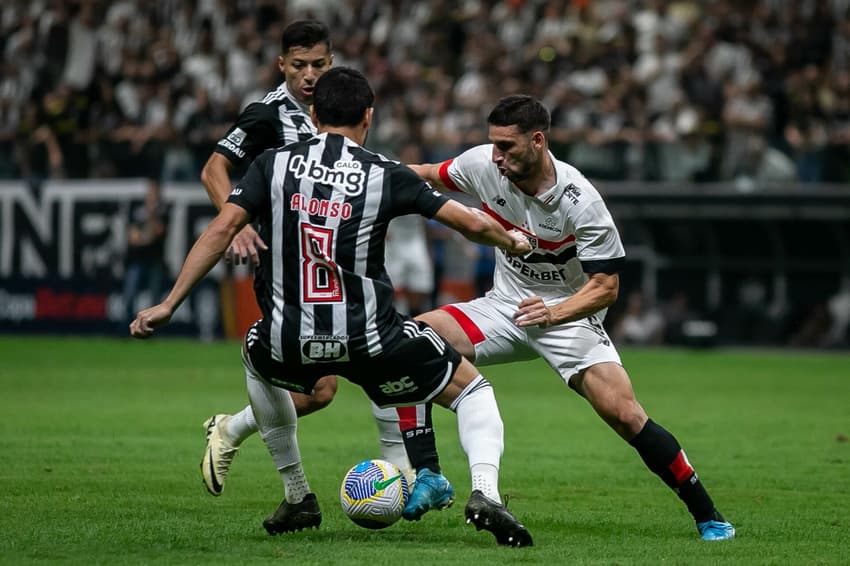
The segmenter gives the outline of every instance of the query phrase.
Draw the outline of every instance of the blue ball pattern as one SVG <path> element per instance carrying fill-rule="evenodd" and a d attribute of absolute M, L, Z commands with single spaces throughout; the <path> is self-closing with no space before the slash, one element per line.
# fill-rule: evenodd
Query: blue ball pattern
<path fill-rule="evenodd" d="M 341 502 L 343 509 L 352 521 L 362 527 L 375 529 L 387 527 L 397 521 L 409 495 L 406 478 L 393 464 L 383 461 L 366 460 L 357 464 L 346 474 L 341 487 Z M 383 489 L 378 489 L 380 482 L 388 482 Z"/>

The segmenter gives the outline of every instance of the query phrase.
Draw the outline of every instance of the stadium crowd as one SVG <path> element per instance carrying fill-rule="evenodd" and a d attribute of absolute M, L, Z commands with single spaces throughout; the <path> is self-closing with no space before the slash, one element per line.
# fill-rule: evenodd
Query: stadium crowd
<path fill-rule="evenodd" d="M 159 0 L 7 0 L 0 9 L 0 48 L 4 54 L 0 88 L 0 178 L 146 176 L 193 181 L 217 140 L 241 109 L 280 81 L 275 64 L 283 24 L 296 17 L 315 16 L 331 24 L 338 63 L 362 69 L 374 84 L 381 104 L 370 145 L 391 155 L 405 142 L 420 143 L 432 162 L 484 140 L 482 108 L 506 93 L 525 92 L 542 98 L 553 113 L 552 144 L 555 152 L 596 179 L 759 182 L 766 181 L 839 182 L 850 181 L 850 27 L 849 0 L 750 1 L 644 0 L 427 0 L 290 0 Z"/>
<path fill-rule="evenodd" d="M 414 145 L 425 162 L 438 162 L 486 140 L 485 111 L 500 96 L 522 92 L 541 98 L 552 113 L 551 149 L 594 180 L 665 181 L 686 190 L 689 182 L 730 182 L 745 190 L 770 182 L 850 183 L 850 0 L 465 0 L 457 2 L 442 0 L 5 0 L 0 7 L 0 178 L 25 179 L 35 186 L 45 179 L 146 177 L 155 182 L 197 182 L 204 162 L 242 109 L 283 81 L 277 66 L 282 28 L 295 18 L 316 17 L 330 24 L 336 63 L 363 70 L 376 90 L 378 104 L 368 147 L 392 157 Z M 435 305 L 479 295 L 490 283 L 492 255 L 432 229 L 429 235 L 436 280 L 428 303 Z M 671 323 L 662 328 L 647 299 L 636 297 L 613 310 L 612 330 L 621 340 L 645 343 L 670 342 Z M 812 318 L 797 338 L 801 344 L 847 343 L 847 330 L 832 340 L 835 314 Z M 659 305 L 666 321 L 683 308 L 671 297 L 669 305 Z"/>

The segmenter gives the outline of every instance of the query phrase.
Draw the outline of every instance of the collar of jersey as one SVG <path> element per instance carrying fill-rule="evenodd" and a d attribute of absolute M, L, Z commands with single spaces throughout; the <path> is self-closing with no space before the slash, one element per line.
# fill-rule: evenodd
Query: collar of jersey
<path fill-rule="evenodd" d="M 282 83 L 282 87 L 285 93 L 299 108 L 305 115 L 310 116 L 310 112 L 309 105 L 306 105 L 303 103 L 289 91 L 288 86 L 285 81 Z"/>
<path fill-rule="evenodd" d="M 563 194 L 563 187 L 561 181 L 562 174 L 559 170 L 556 159 L 550 150 L 549 155 L 554 167 L 556 178 L 553 185 L 543 193 L 534 196 L 543 206 L 553 208 L 557 206 Z"/>

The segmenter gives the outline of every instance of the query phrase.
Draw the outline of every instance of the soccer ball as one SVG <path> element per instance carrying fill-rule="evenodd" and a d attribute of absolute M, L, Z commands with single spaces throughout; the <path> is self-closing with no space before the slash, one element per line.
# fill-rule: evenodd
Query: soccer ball
<path fill-rule="evenodd" d="M 409 496 L 408 482 L 398 467 L 388 461 L 377 459 L 363 460 L 345 474 L 340 490 L 340 503 L 345 514 L 356 524 L 362 527 L 372 529 L 381 529 L 390 526 L 400 518 Z"/>

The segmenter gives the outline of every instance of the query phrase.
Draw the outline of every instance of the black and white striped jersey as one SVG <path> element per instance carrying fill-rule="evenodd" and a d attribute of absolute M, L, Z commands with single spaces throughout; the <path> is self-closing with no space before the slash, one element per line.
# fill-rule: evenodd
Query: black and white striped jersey
<path fill-rule="evenodd" d="M 267 343 L 275 360 L 297 363 L 360 361 L 380 355 L 383 349 L 403 336 L 402 319 L 393 306 L 393 287 L 384 266 L 385 239 L 388 224 L 396 216 L 417 213 L 430 218 L 450 199 L 434 190 L 408 167 L 369 151 L 339 134 L 323 133 L 308 140 L 267 151 L 256 159 L 243 179 L 234 188 L 227 201 L 247 210 L 269 248 L 261 253 L 259 268 L 255 275 L 255 291 L 263 317 L 259 338 Z"/>
<path fill-rule="evenodd" d="M 218 141 L 215 151 L 225 156 L 235 167 L 237 173 L 245 171 L 250 163 L 265 150 L 280 147 L 290 143 L 307 139 L 315 135 L 316 130 L 310 118 L 308 107 L 297 100 L 288 90 L 285 81 L 261 100 L 248 105 L 222 139 Z"/>

